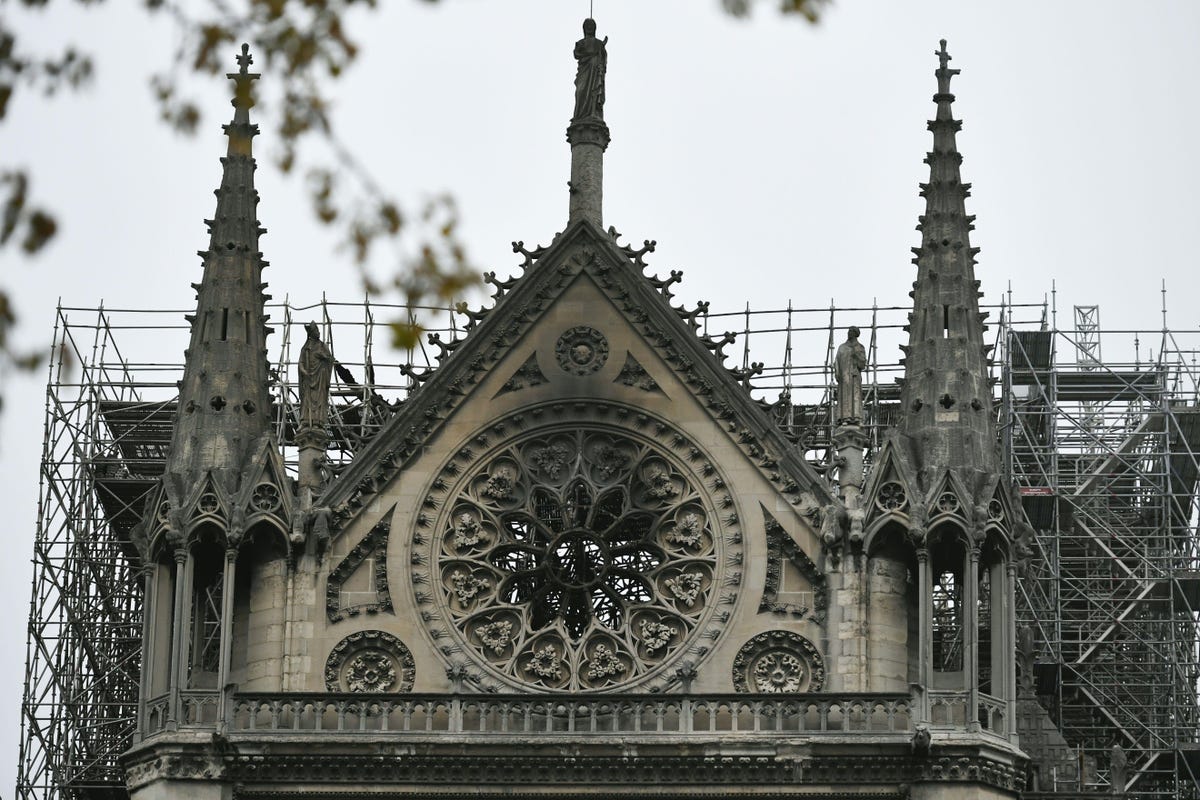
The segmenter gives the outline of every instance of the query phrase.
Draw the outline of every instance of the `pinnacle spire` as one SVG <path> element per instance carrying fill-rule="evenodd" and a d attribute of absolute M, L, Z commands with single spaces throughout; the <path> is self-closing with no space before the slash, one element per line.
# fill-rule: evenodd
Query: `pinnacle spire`
<path fill-rule="evenodd" d="M 584 37 L 576 42 L 574 56 L 578 63 L 575 81 L 575 103 L 571 121 L 567 131 L 567 139 L 571 146 L 570 212 L 568 221 L 587 219 L 600 227 L 602 220 L 602 196 L 603 154 L 610 140 L 609 130 L 603 118 L 607 61 L 607 37 L 601 40 L 596 37 L 596 22 L 590 17 L 583 22 Z"/>
<path fill-rule="evenodd" d="M 922 443 L 928 466 L 996 469 L 991 394 L 983 335 L 984 327 L 974 270 L 976 250 L 968 241 L 974 218 L 966 213 L 965 200 L 970 194 L 970 185 L 962 181 L 956 137 L 962 122 L 953 118 L 950 81 L 960 70 L 949 68 L 950 57 L 943 39 L 936 53 L 938 59 L 935 119 L 927 124 L 933 135 L 933 147 L 924 160 L 930 167 L 929 181 L 920 186 L 927 205 L 917 227 L 922 236 L 921 246 L 914 249 L 917 274 L 905 362 L 906 375 L 902 394 L 904 410 L 900 429 Z"/>
<path fill-rule="evenodd" d="M 259 251 L 259 237 L 264 232 L 257 219 L 258 195 L 254 186 L 255 163 L 250 145 L 259 128 L 250 121 L 249 112 L 254 103 L 251 87 L 259 76 L 248 71 L 253 59 L 246 44 L 237 58 L 239 70 L 226 76 L 234 81 L 234 119 L 223 127 L 229 140 L 213 219 L 206 221 L 210 234 L 209 249 L 198 252 L 203 260 L 203 276 L 197 288 L 196 315 L 190 316 L 191 334 L 180 391 L 179 404 L 165 478 L 174 506 L 209 477 L 231 495 L 261 439 L 269 434 L 270 402 L 265 344 L 266 334 L 262 269 L 266 264 Z"/>

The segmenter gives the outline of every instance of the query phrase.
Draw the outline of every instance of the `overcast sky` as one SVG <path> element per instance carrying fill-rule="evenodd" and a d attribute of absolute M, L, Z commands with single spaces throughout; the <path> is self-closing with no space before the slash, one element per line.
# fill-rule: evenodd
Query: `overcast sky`
<path fill-rule="evenodd" d="M 945 37 L 960 75 L 954 82 L 964 178 L 975 186 L 967 208 L 977 216 L 978 276 L 993 303 L 1011 281 L 1016 300 L 1040 301 L 1056 280 L 1059 308 L 1099 303 L 1106 328 L 1160 327 L 1160 281 L 1167 281 L 1170 326 L 1195 331 L 1199 325 L 1194 229 L 1200 214 L 1200 46 L 1200 2 L 839 0 L 816 27 L 780 17 L 768 0 L 750 22 L 720 14 L 718 0 L 594 0 L 600 35 L 610 37 L 606 115 L 613 137 L 605 162 L 605 219 L 632 240 L 657 239 L 656 269 L 684 269 L 683 299 L 708 298 L 718 308 L 809 306 L 905 303 L 915 271 L 910 262 L 930 134 L 936 42 Z M 3 6 L 26 46 L 50 53 L 72 42 L 93 53 L 98 73 L 92 90 L 47 101 L 28 93 L 15 99 L 0 131 L 0 165 L 30 167 L 35 197 L 57 212 L 62 230 L 52 246 L 32 261 L 0 250 L 0 280 L 15 296 L 26 344 L 47 342 L 55 305 L 186 308 L 195 302 L 188 284 L 201 276 L 195 251 L 208 243 L 202 219 L 212 215 L 229 106 L 224 86 L 200 93 L 207 115 L 197 138 L 180 138 L 157 122 L 147 74 L 166 65 L 176 40 L 167 21 L 150 19 L 132 3 L 107 3 L 93 9 L 58 1 L 48 13 Z M 588 0 L 444 0 L 434 8 L 416 0 L 387 0 L 380 11 L 351 17 L 362 57 L 335 89 L 336 115 L 344 136 L 380 183 L 410 202 L 448 190 L 458 199 L 471 256 L 480 267 L 508 274 L 516 264 L 509 241 L 547 244 L 566 221 L 569 152 L 563 136 L 573 102 L 573 47 Z M 14 784 L 45 375 L 6 380 L 0 459 L 9 551 L 0 568 L 7 613 L 0 615 L 0 794 Z M 297 301 L 358 298 L 357 276 L 328 234 L 312 222 L 301 182 L 280 177 L 263 159 L 258 181 L 270 291 Z M 277 150 L 266 125 L 255 147 L 267 157 Z"/>

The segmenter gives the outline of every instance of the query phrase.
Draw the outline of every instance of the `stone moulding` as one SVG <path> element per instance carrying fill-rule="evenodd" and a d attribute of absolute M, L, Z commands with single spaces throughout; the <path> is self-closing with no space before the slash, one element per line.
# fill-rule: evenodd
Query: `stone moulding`
<path fill-rule="evenodd" d="M 356 616 L 361 613 L 373 614 L 381 612 L 393 613 L 393 607 L 387 575 L 386 554 L 392 515 L 394 511 L 393 505 L 375 525 L 329 574 L 326 589 L 326 616 L 331 624 L 350 616 Z M 374 556 L 373 586 L 376 594 L 376 602 L 343 606 L 341 594 L 343 585 L 367 559 Z"/>
<path fill-rule="evenodd" d="M 772 515 L 760 505 L 764 517 L 768 554 L 767 569 L 759 612 L 788 613 L 802 619 L 807 617 L 820 624 L 824 623 L 828 606 L 828 593 L 826 579 L 813 562 Z M 809 582 L 813 593 L 813 605 L 811 609 L 801 605 L 779 602 L 778 598 L 781 582 L 784 559 L 794 565 Z"/>

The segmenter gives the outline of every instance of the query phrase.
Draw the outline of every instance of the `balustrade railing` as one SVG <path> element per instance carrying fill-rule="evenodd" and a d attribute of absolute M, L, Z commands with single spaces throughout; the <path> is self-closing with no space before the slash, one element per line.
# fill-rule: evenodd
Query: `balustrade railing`
<path fill-rule="evenodd" d="M 230 702 L 227 729 L 230 734 L 301 732 L 362 733 L 395 735 L 458 734 L 465 736 L 616 735 L 694 734 L 699 735 L 819 735 L 907 733 L 914 729 L 914 715 L 908 695 L 878 694 L 845 695 L 811 694 L 784 697 L 773 695 L 576 695 L 552 696 L 413 694 L 372 695 L 324 693 L 320 694 L 236 694 Z"/>

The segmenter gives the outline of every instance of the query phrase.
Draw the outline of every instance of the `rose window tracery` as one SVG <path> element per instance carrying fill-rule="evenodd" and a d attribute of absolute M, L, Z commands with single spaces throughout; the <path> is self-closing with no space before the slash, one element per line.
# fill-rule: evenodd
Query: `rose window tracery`
<path fill-rule="evenodd" d="M 651 677 L 698 637 L 717 605 L 725 543 L 699 477 L 661 446 L 640 436 L 599 427 L 580 427 L 554 432 L 532 432 L 502 444 L 464 470 L 445 500 L 439 536 L 430 543 L 437 598 L 451 629 L 483 666 L 507 682 L 559 690 L 602 690 Z"/>

